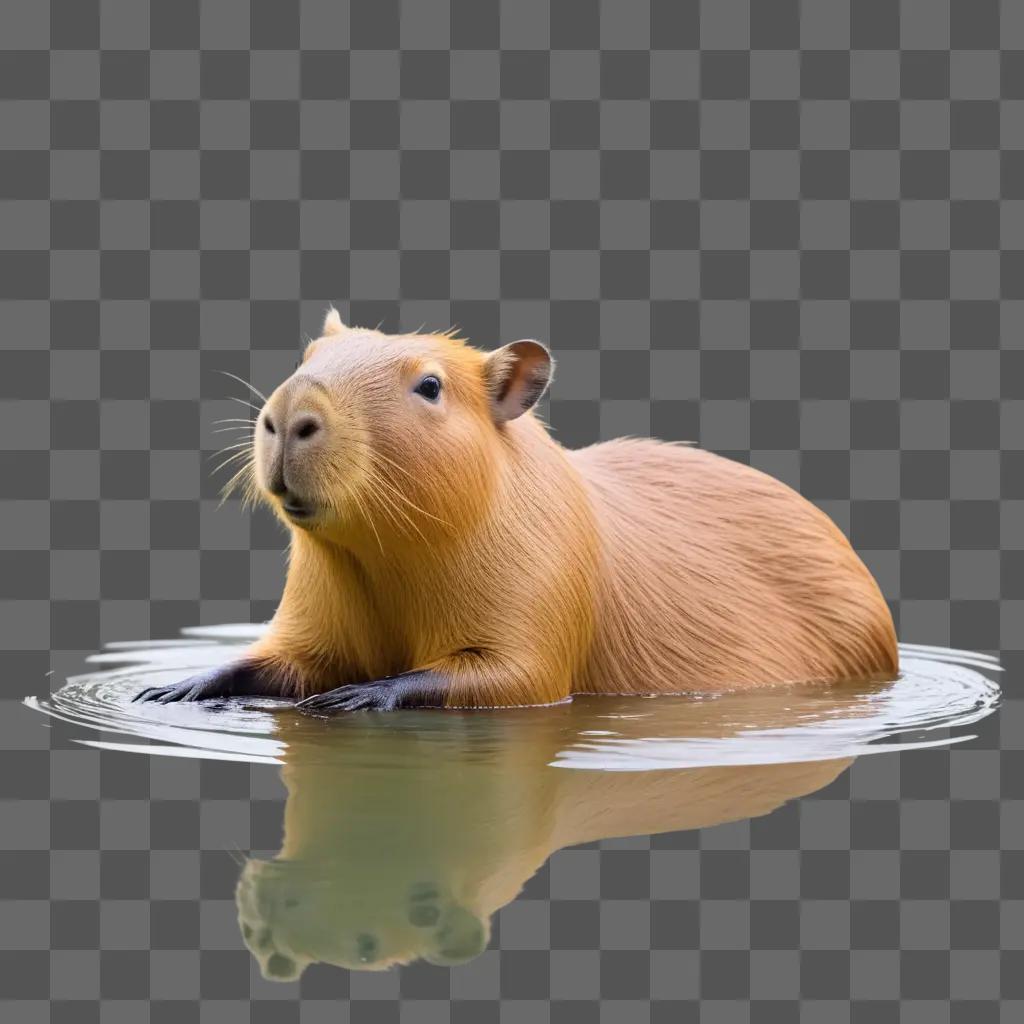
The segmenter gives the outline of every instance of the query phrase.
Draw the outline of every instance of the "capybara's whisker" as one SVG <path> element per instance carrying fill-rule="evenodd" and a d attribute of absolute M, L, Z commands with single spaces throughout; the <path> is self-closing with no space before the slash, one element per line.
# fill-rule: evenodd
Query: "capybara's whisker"
<path fill-rule="evenodd" d="M 382 554 L 384 550 L 383 545 L 372 517 L 366 514 L 365 510 L 358 496 L 357 492 L 352 491 L 351 495 L 358 506 L 366 522 L 370 527 L 376 540 Z"/>
<path fill-rule="evenodd" d="M 209 457 L 212 458 L 217 456 L 237 449 L 248 450 L 252 449 L 252 444 L 251 440 L 243 440 L 225 446 L 219 449 Z"/>
<path fill-rule="evenodd" d="M 238 433 L 250 439 L 250 441 L 253 437 L 253 429 L 241 426 L 235 426 L 233 427 L 227 427 L 215 428 L 210 431 L 214 434 L 227 433 Z"/>
<path fill-rule="evenodd" d="M 257 406 L 248 400 L 237 396 L 228 396 L 228 400 L 232 401 L 252 409 L 258 413 L 262 411 L 261 407 Z"/>
<path fill-rule="evenodd" d="M 234 454 L 227 458 L 214 468 L 213 473 L 221 472 L 220 471 L 240 459 L 250 459 L 250 452 L 246 450 Z"/>
<path fill-rule="evenodd" d="M 222 374 L 242 384 L 265 403 L 267 402 L 267 397 L 258 389 L 248 381 L 237 375 L 229 371 L 221 370 Z"/>

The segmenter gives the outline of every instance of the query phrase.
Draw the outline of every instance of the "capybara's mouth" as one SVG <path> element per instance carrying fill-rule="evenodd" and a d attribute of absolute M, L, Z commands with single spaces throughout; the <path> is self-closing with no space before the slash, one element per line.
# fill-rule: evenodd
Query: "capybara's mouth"
<path fill-rule="evenodd" d="M 282 503 L 282 508 L 289 518 L 298 522 L 309 520 L 314 516 L 315 510 L 310 506 L 295 499 L 290 499 Z"/>

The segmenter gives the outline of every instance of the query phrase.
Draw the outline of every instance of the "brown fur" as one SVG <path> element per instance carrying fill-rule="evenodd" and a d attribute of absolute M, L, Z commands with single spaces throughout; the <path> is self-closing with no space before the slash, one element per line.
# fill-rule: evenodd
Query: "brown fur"
<path fill-rule="evenodd" d="M 288 523 L 292 536 L 288 577 L 280 606 L 267 635 L 251 653 L 287 695 L 301 696 L 415 669 L 432 669 L 451 682 L 447 706 L 496 706 L 552 702 L 578 692 L 707 691 L 769 683 L 895 674 L 898 660 L 892 618 L 877 585 L 836 525 L 794 490 L 756 470 L 687 446 L 640 439 L 617 440 L 571 452 L 557 444 L 534 414 L 508 404 L 532 405 L 548 380 L 543 349 L 529 342 L 485 354 L 448 335 L 393 335 L 345 327 L 333 311 L 296 373 L 272 394 L 256 426 L 255 457 L 239 476 Z M 313 445 L 285 456 L 289 487 L 318 503 L 316 520 L 295 525 L 265 488 L 276 450 L 262 427 L 264 417 L 290 418 L 308 409 L 326 424 Z M 443 399 L 434 406 L 409 391 L 425 372 L 444 377 Z"/>

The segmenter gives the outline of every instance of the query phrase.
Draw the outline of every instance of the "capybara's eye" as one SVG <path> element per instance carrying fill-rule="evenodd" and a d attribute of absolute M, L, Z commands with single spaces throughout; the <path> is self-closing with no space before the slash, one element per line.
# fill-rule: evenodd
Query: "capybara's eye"
<path fill-rule="evenodd" d="M 420 381 L 415 390 L 419 394 L 430 401 L 436 401 L 439 396 L 442 386 L 440 380 L 434 376 L 427 376 Z"/>

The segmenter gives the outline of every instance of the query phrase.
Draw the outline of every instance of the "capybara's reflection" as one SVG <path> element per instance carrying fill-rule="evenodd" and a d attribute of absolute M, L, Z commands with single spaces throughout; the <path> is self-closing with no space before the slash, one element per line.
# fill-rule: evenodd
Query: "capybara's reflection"
<path fill-rule="evenodd" d="M 341 722 L 319 722 L 289 712 L 281 716 L 281 735 L 287 746 L 282 774 L 287 791 L 281 851 L 273 860 L 248 860 L 235 893 L 242 934 L 266 978 L 293 981 L 312 961 L 371 971 L 419 959 L 453 966 L 478 956 L 489 943 L 491 915 L 515 898 L 526 881 L 560 848 L 604 838 L 700 828 L 765 814 L 791 799 L 818 790 L 839 776 L 852 759 L 635 771 L 577 770 L 572 757 L 613 732 L 618 750 L 651 735 L 641 698 L 590 698 L 570 705 L 495 714 L 445 712 L 352 716 Z M 766 719 L 820 713 L 825 704 L 820 690 L 773 703 L 765 693 L 729 696 L 704 703 L 669 697 L 679 736 L 731 735 L 758 721 L 762 727 L 780 724 Z M 658 712 L 658 731 L 666 732 L 665 714 Z"/>

